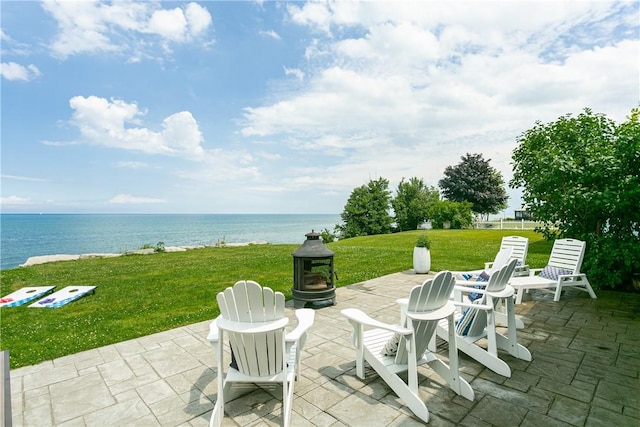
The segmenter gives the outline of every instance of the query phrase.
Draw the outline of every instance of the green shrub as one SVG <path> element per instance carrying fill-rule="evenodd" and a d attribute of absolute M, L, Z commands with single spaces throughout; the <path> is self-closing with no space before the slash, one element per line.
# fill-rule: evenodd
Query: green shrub
<path fill-rule="evenodd" d="M 324 244 L 333 242 L 338 239 L 335 232 L 331 232 L 328 228 L 326 228 L 320 232 L 321 238 Z"/>
<path fill-rule="evenodd" d="M 440 229 L 445 228 L 445 223 L 449 223 L 449 228 L 454 229 L 461 229 L 470 227 L 473 222 L 473 214 L 471 209 L 472 205 L 468 202 L 456 202 L 445 200 L 436 202 L 433 207 L 431 221 L 433 228 Z"/>
<path fill-rule="evenodd" d="M 426 232 L 423 232 L 418 238 L 416 242 L 415 247 L 421 247 L 425 248 L 430 249 L 431 245 L 431 241 L 427 235 L 426 236 Z"/>

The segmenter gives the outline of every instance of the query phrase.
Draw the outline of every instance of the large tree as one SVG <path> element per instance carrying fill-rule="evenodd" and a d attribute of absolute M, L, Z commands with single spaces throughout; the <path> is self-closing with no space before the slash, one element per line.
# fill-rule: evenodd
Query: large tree
<path fill-rule="evenodd" d="M 415 230 L 423 222 L 430 219 L 430 210 L 440 197 L 439 192 L 436 188 L 425 185 L 424 181 L 416 177 L 412 177 L 407 182 L 403 177 L 399 184 L 395 196 L 390 200 L 394 211 L 396 224 L 399 231 Z"/>
<path fill-rule="evenodd" d="M 614 287 L 631 284 L 632 274 L 640 272 L 640 126 L 638 108 L 632 111 L 626 122 L 619 125 L 602 114 L 594 114 L 590 109 L 586 109 L 576 117 L 569 114 L 547 124 L 538 122 L 518 138 L 519 145 L 513 152 L 514 176 L 509 185 L 522 188 L 524 201 L 535 219 L 546 222 L 540 230 L 548 239 L 555 236 L 575 238 L 588 241 L 583 270 L 597 288 Z"/>
<path fill-rule="evenodd" d="M 472 203 L 472 211 L 481 215 L 495 214 L 507 207 L 508 196 L 504 187 L 504 181 L 501 174 L 489 164 L 490 159 L 485 160 L 482 154 L 468 154 L 461 157 L 461 162 L 455 166 L 448 166 L 444 172 L 444 177 L 438 182 L 445 198 L 451 201 L 462 202 L 466 201 Z"/>
<path fill-rule="evenodd" d="M 390 207 L 390 201 L 389 180 L 382 178 L 375 180 L 370 180 L 367 185 L 360 186 L 353 190 L 347 202 L 341 215 L 343 223 L 338 228 L 341 234 L 341 238 L 346 238 L 358 236 L 390 233 L 393 220 L 389 213 Z"/>

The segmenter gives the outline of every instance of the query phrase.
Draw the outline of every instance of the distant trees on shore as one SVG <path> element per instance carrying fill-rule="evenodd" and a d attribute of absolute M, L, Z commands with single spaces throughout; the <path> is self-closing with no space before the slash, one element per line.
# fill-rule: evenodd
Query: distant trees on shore
<path fill-rule="evenodd" d="M 489 165 L 489 160 L 484 160 L 482 154 L 466 154 L 459 165 L 446 167 L 444 179 L 439 182 L 444 198 L 437 187 L 427 186 L 421 178 L 413 177 L 408 179 L 402 178 L 393 196 L 389 188 L 389 181 L 384 178 L 375 179 L 353 190 L 341 215 L 343 223 L 335 227 L 341 238 L 387 233 L 398 231 L 414 230 L 427 221 L 435 228 L 464 228 L 472 225 L 474 212 L 480 214 L 496 213 L 506 207 L 507 197 L 502 177 L 498 171 Z"/>
<path fill-rule="evenodd" d="M 519 145 L 512 154 L 514 175 L 509 184 L 511 188 L 523 188 L 523 199 L 531 215 L 543 225 L 535 229 L 549 239 L 560 237 L 576 238 L 588 242 L 582 269 L 599 288 L 634 289 L 640 285 L 640 108 L 634 108 L 625 122 L 618 124 L 602 114 L 595 114 L 588 108 L 575 117 L 568 114 L 546 124 L 539 122 L 516 139 Z M 467 154 L 457 166 L 447 166 L 438 188 L 426 185 L 421 178 L 402 179 L 393 196 L 386 178 L 378 178 L 353 190 L 341 215 L 343 223 L 336 226 L 336 233 L 342 238 L 410 230 L 429 220 L 434 228 L 463 228 L 472 225 L 473 214 L 488 215 L 506 208 L 507 197 L 502 176 L 479 154 Z"/>

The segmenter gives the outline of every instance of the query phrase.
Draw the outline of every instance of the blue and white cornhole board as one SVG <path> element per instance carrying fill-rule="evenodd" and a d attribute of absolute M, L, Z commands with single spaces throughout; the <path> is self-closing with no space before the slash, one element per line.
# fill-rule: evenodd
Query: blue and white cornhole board
<path fill-rule="evenodd" d="M 57 308 L 93 292 L 96 286 L 68 286 L 30 305 L 29 307 L 52 308 Z"/>
<path fill-rule="evenodd" d="M 18 290 L 0 299 L 0 307 L 12 307 L 19 306 L 45 295 L 53 290 L 56 286 L 46 286 L 42 287 L 25 287 Z"/>

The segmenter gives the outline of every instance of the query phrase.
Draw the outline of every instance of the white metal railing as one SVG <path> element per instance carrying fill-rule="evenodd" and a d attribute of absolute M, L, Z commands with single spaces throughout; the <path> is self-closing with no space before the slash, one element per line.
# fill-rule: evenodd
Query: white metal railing
<path fill-rule="evenodd" d="M 477 229 L 510 229 L 529 230 L 533 230 L 536 226 L 540 226 L 542 224 L 536 221 L 526 220 L 507 220 L 499 219 L 501 220 L 487 221 L 478 221 L 474 222 L 473 227 Z"/>

